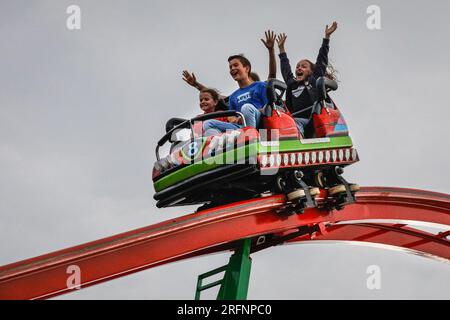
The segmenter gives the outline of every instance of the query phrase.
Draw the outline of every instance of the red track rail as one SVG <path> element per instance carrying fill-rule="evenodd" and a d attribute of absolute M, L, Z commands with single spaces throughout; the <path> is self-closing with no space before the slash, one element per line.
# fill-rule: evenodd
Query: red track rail
<path fill-rule="evenodd" d="M 439 259 L 446 259 L 445 261 L 450 263 L 450 242 L 446 238 L 450 233 L 450 231 L 433 234 L 400 224 L 356 223 L 358 224 L 340 224 L 331 226 L 327 228 L 325 233 L 316 233 L 311 236 L 302 236 L 288 241 L 291 242 L 301 242 L 310 240 L 317 241 L 346 241 L 368 243 L 385 245 L 394 247 L 423 256 Z"/>
<path fill-rule="evenodd" d="M 81 286 L 85 287 L 162 264 L 194 256 L 228 249 L 233 241 L 244 238 L 273 233 L 279 234 L 303 226 L 321 224 L 323 232 L 297 238 L 290 241 L 321 240 L 344 240 L 379 243 L 401 247 L 450 260 L 450 242 L 447 238 L 449 232 L 434 235 L 400 225 L 348 223 L 352 221 L 371 220 L 396 220 L 424 222 L 450 226 L 450 195 L 409 189 L 391 188 L 364 188 L 357 194 L 357 203 L 348 206 L 342 211 L 325 212 L 314 209 L 305 210 L 305 214 L 281 217 L 273 212 L 284 203 L 284 196 L 279 195 L 235 203 L 178 218 L 63 250 L 0 267 L 0 299 L 43 299 L 72 291 L 66 285 L 68 277 L 67 270 L 70 265 L 77 265 L 81 270 Z"/>

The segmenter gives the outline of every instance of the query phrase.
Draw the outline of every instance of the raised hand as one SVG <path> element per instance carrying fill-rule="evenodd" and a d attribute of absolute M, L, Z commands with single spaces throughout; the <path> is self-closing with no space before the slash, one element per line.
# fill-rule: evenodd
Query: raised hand
<path fill-rule="evenodd" d="M 265 39 L 266 40 L 262 39 L 261 40 L 268 50 L 272 50 L 274 47 L 275 40 L 276 36 L 274 32 L 270 30 L 269 30 L 265 32 Z"/>
<path fill-rule="evenodd" d="M 184 70 L 182 74 L 183 76 L 183 78 L 182 79 L 190 85 L 194 87 L 197 87 L 197 81 L 195 76 L 194 73 L 190 74 L 187 70 Z"/>
<path fill-rule="evenodd" d="M 277 40 L 276 40 L 281 54 L 285 52 L 285 48 L 284 47 L 287 36 L 285 33 L 280 33 L 277 38 Z"/>
<path fill-rule="evenodd" d="M 328 39 L 329 39 L 331 34 L 337 29 L 337 23 L 335 20 L 329 28 L 327 24 L 325 30 L 325 38 Z"/>

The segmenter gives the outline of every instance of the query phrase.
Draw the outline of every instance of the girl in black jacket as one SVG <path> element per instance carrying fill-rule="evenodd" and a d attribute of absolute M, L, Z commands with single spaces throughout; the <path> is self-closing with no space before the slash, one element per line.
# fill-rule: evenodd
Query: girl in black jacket
<path fill-rule="evenodd" d="M 334 75 L 327 71 L 328 63 L 329 42 L 331 34 L 337 29 L 337 23 L 334 21 L 330 27 L 326 26 L 325 31 L 325 35 L 315 64 L 307 59 L 303 59 L 298 62 L 295 69 L 295 77 L 292 72 L 284 46 L 287 36 L 283 33 L 278 35 L 277 41 L 280 52 L 279 56 L 283 78 L 288 87 L 286 94 L 286 105 L 290 112 L 295 114 L 295 119 L 299 130 L 304 137 L 304 128 L 309 124 L 312 107 L 317 100 L 316 82 L 317 78 L 325 76 L 334 79 Z"/>

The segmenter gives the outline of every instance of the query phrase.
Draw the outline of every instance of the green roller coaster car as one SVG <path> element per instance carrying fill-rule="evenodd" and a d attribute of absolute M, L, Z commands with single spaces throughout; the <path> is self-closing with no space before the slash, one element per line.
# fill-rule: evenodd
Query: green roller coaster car
<path fill-rule="evenodd" d="M 260 129 L 245 126 L 244 115 L 234 111 L 226 111 L 207 114 L 188 120 L 176 118 L 169 120 L 166 126 L 166 133 L 158 143 L 156 150 L 157 160 L 153 168 L 154 196 L 158 207 L 203 204 L 213 206 L 261 196 L 272 193 L 286 193 L 289 200 L 296 201 L 301 199 L 302 206 L 313 206 L 317 190 L 329 190 L 342 196 L 339 205 L 354 201 L 353 195 L 356 188 L 346 182 L 341 175 L 343 167 L 359 161 L 358 154 L 346 130 L 335 130 L 329 136 L 304 139 L 299 133 L 293 117 L 283 106 L 280 94 L 275 89 L 285 90 L 284 84 L 278 81 L 270 81 L 267 87 L 270 102 L 263 110 L 264 120 Z M 227 116 L 241 117 L 244 124 L 242 128 L 213 136 L 202 136 L 202 123 L 207 120 Z M 161 148 L 169 145 L 170 149 L 163 158 Z"/>

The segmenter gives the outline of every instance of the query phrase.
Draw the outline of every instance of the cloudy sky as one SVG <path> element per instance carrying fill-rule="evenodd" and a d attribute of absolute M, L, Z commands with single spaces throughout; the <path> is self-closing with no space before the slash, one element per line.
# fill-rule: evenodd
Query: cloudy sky
<path fill-rule="evenodd" d="M 201 82 L 219 89 L 227 95 L 237 88 L 228 73 L 227 56 L 244 52 L 263 79 L 267 76 L 268 60 L 266 49 L 259 40 L 267 29 L 288 33 L 286 48 L 292 64 L 302 58 L 315 59 L 326 24 L 336 20 L 339 26 L 331 41 L 330 57 L 339 74 L 340 88 L 334 95 L 349 124 L 354 142 L 360 153 L 361 162 L 347 169 L 346 177 L 362 185 L 410 187 L 450 193 L 448 133 L 450 91 L 448 85 L 450 47 L 448 17 L 450 6 L 448 1 L 371 1 L 243 1 L 132 1 L 0 0 L 0 67 L 0 265 L 9 263 L 147 225 L 191 212 L 194 208 L 156 209 L 151 178 L 155 143 L 163 133 L 165 121 L 172 116 L 189 117 L 199 113 L 197 92 L 181 80 L 182 69 L 194 71 Z M 365 298 L 450 298 L 450 265 L 401 252 L 340 244 L 309 244 L 274 248 L 254 254 L 249 299 Z M 193 299 L 197 275 L 227 263 L 229 254 L 217 254 L 155 268 L 63 296 L 64 299 Z M 67 7 L 73 3 L 81 7 L 81 29 L 71 31 L 66 28 Z M 382 290 L 368 290 L 366 268 L 371 265 L 379 265 L 382 276 Z M 369 30 L 366 25 L 368 5 L 381 7 L 381 30 Z"/>

